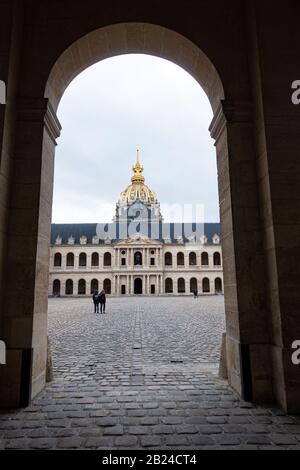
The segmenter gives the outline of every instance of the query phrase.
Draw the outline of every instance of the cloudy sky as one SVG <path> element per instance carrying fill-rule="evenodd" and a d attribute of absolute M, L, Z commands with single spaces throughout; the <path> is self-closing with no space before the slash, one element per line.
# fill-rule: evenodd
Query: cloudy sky
<path fill-rule="evenodd" d="M 171 62 L 151 56 L 130 54 L 105 60 L 84 71 L 68 87 L 59 106 L 58 116 L 63 127 L 56 151 L 53 214 L 52 221 L 56 223 L 110 222 L 114 214 L 115 205 L 120 193 L 130 182 L 132 165 L 136 157 L 136 149 L 140 148 L 140 159 L 144 166 L 145 182 L 155 191 L 162 206 L 162 212 L 166 221 L 171 219 L 175 221 L 195 219 L 195 214 L 202 214 L 207 222 L 219 221 L 216 159 L 215 150 L 208 128 L 213 115 L 207 97 L 196 81 L 185 71 Z"/>

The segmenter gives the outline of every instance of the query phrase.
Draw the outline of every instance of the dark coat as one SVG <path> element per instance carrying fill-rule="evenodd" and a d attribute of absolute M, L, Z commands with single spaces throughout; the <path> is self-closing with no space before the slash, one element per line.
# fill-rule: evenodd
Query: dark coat
<path fill-rule="evenodd" d="M 99 298 L 99 302 L 101 303 L 105 303 L 106 301 L 106 295 L 104 293 L 100 293 L 98 297 Z"/>
<path fill-rule="evenodd" d="M 93 300 L 94 304 L 98 304 L 99 302 L 99 295 L 97 294 L 93 294 Z"/>

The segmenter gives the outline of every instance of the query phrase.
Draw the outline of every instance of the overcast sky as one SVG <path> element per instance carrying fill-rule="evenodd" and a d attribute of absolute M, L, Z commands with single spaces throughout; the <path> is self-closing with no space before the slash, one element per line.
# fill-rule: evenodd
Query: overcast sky
<path fill-rule="evenodd" d="M 152 56 L 130 54 L 101 61 L 83 72 L 68 87 L 59 106 L 58 116 L 62 125 L 62 131 L 56 151 L 53 211 L 53 223 L 110 222 L 114 214 L 115 205 L 120 193 L 130 182 L 132 165 L 135 161 L 137 148 L 139 148 L 141 162 L 144 166 L 145 183 L 157 194 L 165 220 L 180 221 L 180 216 L 170 209 L 184 205 L 192 205 L 194 215 L 196 206 L 203 205 L 205 222 L 219 222 L 216 158 L 215 149 L 208 130 L 212 117 L 212 111 L 207 97 L 197 82 L 184 70 L 171 62 Z M 196 219 L 187 212 L 183 220 Z"/>

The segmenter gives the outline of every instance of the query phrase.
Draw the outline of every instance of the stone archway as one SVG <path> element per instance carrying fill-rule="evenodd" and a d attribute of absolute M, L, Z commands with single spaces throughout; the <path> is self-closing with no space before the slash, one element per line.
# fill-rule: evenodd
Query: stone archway
<path fill-rule="evenodd" d="M 134 294 L 139 295 L 141 295 L 143 292 L 143 282 L 141 278 L 135 278 L 134 281 Z"/>
<path fill-rule="evenodd" d="M 278 250 L 272 216 L 273 200 L 271 196 L 265 134 L 258 54 L 254 39 L 251 43 L 251 61 L 249 58 L 244 33 L 240 37 L 240 30 L 232 31 L 212 14 L 214 24 L 207 28 L 204 22 L 210 18 L 208 5 L 204 8 L 206 13 L 194 27 L 189 20 L 191 31 L 182 20 L 172 23 L 164 15 L 148 12 L 145 16 L 137 11 L 133 15 L 121 9 L 119 14 L 104 12 L 104 20 L 96 8 L 64 31 L 64 35 L 57 34 L 68 20 L 58 6 L 48 27 L 42 15 L 43 30 L 35 22 L 42 12 L 42 6 L 29 24 L 30 13 L 26 14 L 24 41 L 17 44 L 23 54 L 13 91 L 8 90 L 16 99 L 17 127 L 10 114 L 4 122 L 11 133 L 11 145 L 5 145 L 4 157 L 8 153 L 16 170 L 9 173 L 9 189 L 1 194 L 6 210 L 4 219 L 5 251 L 3 286 L 1 293 L 1 330 L 7 346 L 7 384 L 0 383 L 1 401 L 8 406 L 17 406 L 21 403 L 27 403 L 44 387 L 47 349 L 47 287 L 49 257 L 48 248 L 50 230 L 55 144 L 61 128 L 55 113 L 66 88 L 76 75 L 95 62 L 115 55 L 135 52 L 155 55 L 170 60 L 184 68 L 196 79 L 206 92 L 215 114 L 209 131 L 216 142 L 223 252 L 225 305 L 227 324 L 227 362 L 229 382 L 245 399 L 259 401 L 276 401 L 287 409 L 299 410 L 299 377 L 289 363 L 289 347 L 291 335 L 297 325 L 293 312 L 297 311 L 284 295 L 284 250 Z M 24 301 L 21 307 L 11 299 L 10 292 L 17 283 Z M 23 327 L 24 333 L 21 342 L 15 327 L 16 322 Z M 249 15 L 252 35 L 256 37 L 255 20 Z M 218 39 L 226 42 L 226 55 L 222 48 L 216 46 Z M 21 377 L 27 385 L 20 396 Z M 269 307 L 268 300 L 275 291 L 275 299 Z M 241 49 L 237 51 L 233 46 L 240 40 Z M 256 101 L 252 102 L 253 91 L 258 90 Z M 10 194 L 14 194 L 13 205 L 9 201 Z M 70 4 L 70 18 L 75 14 Z M 30 361 L 22 361 L 24 356 L 31 357 Z M 280 235 L 280 223 L 276 223 L 277 231 Z M 253 248 L 253 232 L 257 235 Z M 24 191 L 27 203 L 24 208 Z M 265 285 L 266 278 L 268 282 L 267 293 Z M 261 159 L 257 164 L 257 153 Z"/>

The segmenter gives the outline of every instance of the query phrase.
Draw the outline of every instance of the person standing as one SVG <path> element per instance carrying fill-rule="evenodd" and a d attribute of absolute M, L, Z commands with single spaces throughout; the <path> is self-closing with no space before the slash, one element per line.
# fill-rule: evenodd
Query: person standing
<path fill-rule="evenodd" d="M 99 313 L 99 298 L 98 291 L 95 291 L 93 295 L 94 311 L 94 313 Z"/>
<path fill-rule="evenodd" d="M 100 314 L 105 313 L 106 301 L 106 294 L 104 289 L 100 292 L 99 296 L 100 308 Z"/>

